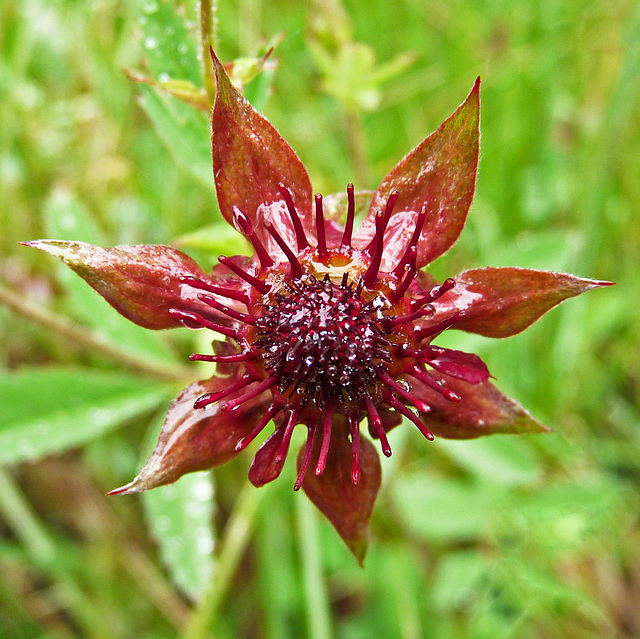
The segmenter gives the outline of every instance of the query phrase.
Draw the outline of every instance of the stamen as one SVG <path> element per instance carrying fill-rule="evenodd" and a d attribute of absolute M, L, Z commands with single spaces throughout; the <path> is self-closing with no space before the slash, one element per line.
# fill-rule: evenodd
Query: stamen
<path fill-rule="evenodd" d="M 242 292 L 232 289 L 228 289 L 213 285 L 198 278 L 190 276 L 179 276 L 179 281 L 195 288 L 213 293 L 225 297 L 239 301 L 247 306 L 250 301 L 249 297 Z"/>
<path fill-rule="evenodd" d="M 434 314 L 435 310 L 432 305 L 427 305 L 427 306 L 420 308 L 412 313 L 391 318 L 385 321 L 388 328 L 391 329 L 401 324 L 411 322 L 425 316 Z"/>
<path fill-rule="evenodd" d="M 421 235 L 422 230 L 426 217 L 426 206 L 423 206 L 419 214 L 418 215 L 412 236 L 402 257 L 399 261 L 398 264 L 392 273 L 396 278 L 400 278 L 405 270 L 405 266 L 411 263 L 411 253 L 412 249 L 417 249 L 417 245 Z"/>
<path fill-rule="evenodd" d="M 386 434 L 383 423 L 369 395 L 364 395 L 363 399 L 373 430 L 380 440 L 383 454 L 387 457 L 390 457 L 392 453 Z"/>
<path fill-rule="evenodd" d="M 409 248 L 409 262 L 404 265 L 405 275 L 396 289 L 390 293 L 388 297 L 392 304 L 398 302 L 405 294 L 416 275 L 417 271 L 417 247 L 414 246 Z"/>
<path fill-rule="evenodd" d="M 387 201 L 385 208 L 383 219 L 383 234 L 387 226 L 391 216 L 394 207 L 396 203 L 399 196 L 399 192 L 395 189 L 390 195 Z M 365 249 L 366 253 L 370 254 L 372 250 L 374 250 L 376 239 L 375 235 Z"/>
<path fill-rule="evenodd" d="M 374 250 L 369 267 L 362 278 L 365 286 L 372 286 L 376 281 L 384 249 L 384 234 L 385 230 L 384 215 L 381 211 L 376 212 L 375 224 L 376 228 L 374 237 L 372 241 L 375 245 Z"/>
<path fill-rule="evenodd" d="M 301 221 L 296 210 L 291 191 L 283 183 L 279 183 L 278 188 L 284 200 L 290 215 L 293 225 L 297 241 L 299 251 L 301 251 L 309 246 Z"/>
<path fill-rule="evenodd" d="M 230 308 L 220 303 L 213 297 L 203 294 L 199 294 L 198 299 L 208 305 L 231 317 L 232 319 L 249 324 L 253 326 L 257 326 L 257 318 L 253 316 Z"/>
<path fill-rule="evenodd" d="M 172 316 L 178 319 L 187 327 L 194 330 L 205 328 L 215 331 L 232 338 L 237 339 L 239 336 L 238 330 L 218 324 L 206 319 L 199 314 L 191 311 L 182 311 L 171 307 L 168 312 Z"/>
<path fill-rule="evenodd" d="M 414 332 L 414 338 L 418 341 L 435 334 L 437 334 L 451 327 L 467 314 L 465 310 L 462 310 L 455 313 L 451 317 L 431 326 L 418 329 Z"/>
<path fill-rule="evenodd" d="M 331 432 L 333 417 L 336 406 L 336 400 L 332 400 L 325 408 L 326 412 L 325 412 L 323 428 L 323 437 L 321 449 L 318 457 L 318 461 L 315 470 L 315 475 L 321 475 L 324 470 L 329 449 L 331 437 Z"/>
<path fill-rule="evenodd" d="M 225 256 L 220 256 L 217 260 L 247 282 L 259 292 L 264 295 L 268 293 L 271 289 L 271 286 L 246 272 L 232 261 L 231 259 Z"/>
<path fill-rule="evenodd" d="M 242 234 L 245 235 L 252 245 L 258 257 L 263 268 L 267 268 L 273 265 L 274 263 L 272 259 L 259 239 L 256 235 L 252 224 L 250 220 L 237 206 L 233 206 L 233 218 L 235 225 Z"/>
<path fill-rule="evenodd" d="M 433 286 L 428 295 L 413 301 L 412 305 L 421 305 L 432 302 L 438 299 L 448 291 L 454 288 L 456 284 L 454 279 L 448 278 L 440 285 Z"/>
<path fill-rule="evenodd" d="M 294 254 L 286 243 L 271 224 L 265 224 L 265 227 L 285 254 L 291 266 L 291 276 L 295 278 L 301 277 L 303 270 L 301 265 Z"/>
<path fill-rule="evenodd" d="M 431 407 L 425 402 L 412 395 L 410 391 L 406 389 L 394 380 L 384 371 L 380 371 L 377 376 L 387 387 L 398 395 L 402 397 L 415 406 L 419 411 L 427 413 L 431 411 Z"/>
<path fill-rule="evenodd" d="M 207 393 L 202 395 L 194 402 L 193 407 L 197 409 L 203 408 L 243 388 L 255 380 L 254 374 L 248 373 L 224 389 L 213 393 Z"/>
<path fill-rule="evenodd" d="M 461 397 L 456 393 L 450 389 L 440 384 L 430 376 L 427 372 L 420 369 L 416 366 L 414 366 L 407 369 L 406 373 L 411 376 L 423 382 L 429 387 L 442 395 L 445 399 L 456 403 L 461 401 Z"/>
<path fill-rule="evenodd" d="M 355 487 L 358 485 L 360 477 L 360 467 L 359 460 L 360 440 L 359 423 L 356 415 L 352 413 L 348 416 L 350 429 L 352 449 L 352 483 Z"/>
<path fill-rule="evenodd" d="M 427 428 L 415 413 L 403 404 L 389 391 L 385 391 L 383 394 L 384 401 L 390 405 L 396 411 L 411 421 L 418 428 L 425 438 L 430 441 L 434 441 L 434 435 Z"/>
<path fill-rule="evenodd" d="M 348 205 L 347 216 L 345 223 L 345 228 L 340 246 L 345 246 L 350 247 L 351 245 L 355 214 L 355 207 L 354 184 L 350 182 L 347 186 Z"/>
<path fill-rule="evenodd" d="M 282 462 L 286 457 L 293 431 L 297 423 L 297 419 L 302 407 L 298 404 L 292 408 L 284 433 L 281 444 L 274 458 L 274 463 L 278 464 Z"/>
<path fill-rule="evenodd" d="M 237 441 L 234 450 L 236 453 L 245 449 L 258 435 L 265 427 L 272 418 L 281 410 L 282 406 L 281 402 L 277 402 L 274 400 L 268 408 L 254 429 L 245 437 Z"/>
<path fill-rule="evenodd" d="M 315 196 L 315 202 L 316 220 L 315 220 L 317 240 L 318 242 L 317 246 L 318 256 L 321 260 L 328 256 L 327 250 L 324 221 L 322 199 L 322 195 L 318 193 Z"/>
<path fill-rule="evenodd" d="M 190 361 L 200 361 L 218 363 L 237 363 L 255 360 L 258 356 L 256 352 L 251 350 L 243 352 L 229 355 L 214 355 L 193 353 L 189 357 Z"/>
<path fill-rule="evenodd" d="M 257 396 L 277 384 L 277 380 L 273 377 L 267 377 L 255 387 L 244 394 L 232 400 L 225 402 L 221 407 L 221 411 L 228 411 L 232 410 L 243 403 Z"/>
<path fill-rule="evenodd" d="M 312 426 L 308 427 L 308 432 L 304 456 L 300 468 L 294 487 L 294 491 L 298 491 L 302 485 L 307 472 L 312 452 L 314 448 L 317 437 L 320 430 L 317 422 Z"/>

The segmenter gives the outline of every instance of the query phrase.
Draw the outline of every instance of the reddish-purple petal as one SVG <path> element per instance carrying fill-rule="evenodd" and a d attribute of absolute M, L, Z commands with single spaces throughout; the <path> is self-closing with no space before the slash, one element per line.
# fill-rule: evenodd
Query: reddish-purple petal
<path fill-rule="evenodd" d="M 276 479 L 281 473 L 284 464 L 285 458 L 277 460 L 276 456 L 282 445 L 286 429 L 285 424 L 278 428 L 265 440 L 256 453 L 249 470 L 249 479 L 254 486 L 260 487 Z"/>
<path fill-rule="evenodd" d="M 273 218 L 277 215 L 290 222 L 278 184 L 283 183 L 291 190 L 299 216 L 306 231 L 313 234 L 312 203 L 311 183 L 303 164 L 290 146 L 264 117 L 257 113 L 232 84 L 223 66 L 216 56 L 212 53 L 216 73 L 217 91 L 212 120 L 213 171 L 221 213 L 230 224 L 233 219 L 233 206 L 237 206 L 251 221 L 262 240 L 268 236 L 262 227 L 262 217 Z"/>
<path fill-rule="evenodd" d="M 549 432 L 551 430 L 540 423 L 516 401 L 504 395 L 497 387 L 487 381 L 473 385 L 455 378 L 432 370 L 431 375 L 436 381 L 440 381 L 462 398 L 460 402 L 451 402 L 418 380 L 411 380 L 412 394 L 431 405 L 431 413 L 421 413 L 422 422 L 437 436 L 450 439 L 467 439 L 497 433 L 508 433 L 512 434 Z"/>
<path fill-rule="evenodd" d="M 52 240 L 39 240 L 24 244 L 43 250 L 59 258 L 79 275 L 122 315 L 138 325 L 152 329 L 163 329 L 181 326 L 181 322 L 167 312 L 172 308 L 195 310 L 206 307 L 197 300 L 198 291 L 180 281 L 180 276 L 189 276 L 201 279 L 209 279 L 192 258 L 180 251 L 167 246 L 153 245 L 119 246 L 111 248 L 103 248 L 84 243 Z"/>
<path fill-rule="evenodd" d="M 511 267 L 472 269 L 459 274 L 455 279 L 456 286 L 435 303 L 437 312 L 432 321 L 436 322 L 460 310 L 465 310 L 466 316 L 455 324 L 454 328 L 491 337 L 501 338 L 516 334 L 528 327 L 549 310 L 563 301 L 597 287 L 611 285 L 611 282 L 586 279 L 567 274 Z"/>
<path fill-rule="evenodd" d="M 485 381 L 490 377 L 490 373 L 486 365 L 478 355 L 461 351 L 433 346 L 429 346 L 426 350 L 426 356 L 425 361 L 434 369 L 472 384 L 480 383 Z"/>
<path fill-rule="evenodd" d="M 327 462 L 322 475 L 317 475 L 312 472 L 307 472 L 302 487 L 309 498 L 322 513 L 328 518 L 358 562 L 362 565 L 367 549 L 369 523 L 381 481 L 381 469 L 378 455 L 372 443 L 365 437 L 360 437 L 360 478 L 357 485 L 352 484 L 352 450 L 344 417 L 337 415 L 334 419 L 333 429 Z M 317 440 L 311 459 L 317 458 L 321 444 Z M 304 450 L 300 450 L 297 462 L 299 471 L 304 455 Z"/>
<path fill-rule="evenodd" d="M 385 208 L 387 200 L 394 190 L 400 193 L 385 234 L 385 254 L 383 258 L 383 270 L 389 270 L 394 266 L 398 256 L 402 255 L 411 236 L 416 218 L 422 207 L 426 206 L 427 216 L 418 245 L 417 268 L 425 266 L 449 249 L 462 231 L 474 193 L 479 151 L 479 90 L 480 82 L 478 78 L 468 97 L 440 127 L 407 155 L 383 180 L 374 195 L 368 216 L 354 236 L 354 247 L 363 248 L 368 244 L 375 232 L 375 212 Z"/>
<path fill-rule="evenodd" d="M 239 367 L 235 377 L 215 377 L 192 384 L 179 395 L 168 412 L 155 449 L 145 466 L 131 483 L 113 491 L 109 494 L 126 494 L 144 491 L 159 486 L 174 482 L 186 473 L 213 468 L 227 462 L 236 454 L 234 449 L 237 442 L 251 432 L 265 409 L 265 399 L 258 398 L 248 401 L 233 411 L 221 412 L 221 402 L 202 409 L 193 409 L 194 401 L 202 395 L 222 391 L 240 377 Z"/>

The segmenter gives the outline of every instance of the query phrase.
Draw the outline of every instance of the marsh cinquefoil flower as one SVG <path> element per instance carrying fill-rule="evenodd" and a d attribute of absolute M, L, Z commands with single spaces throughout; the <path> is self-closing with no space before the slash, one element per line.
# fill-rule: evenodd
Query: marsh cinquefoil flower
<path fill-rule="evenodd" d="M 134 493 L 172 482 L 186 473 L 224 464 L 275 423 L 253 459 L 248 478 L 259 487 L 280 475 L 295 427 L 307 429 L 306 445 L 298 452 L 296 490 L 301 488 L 332 523 L 359 561 L 365 556 L 368 524 L 382 476 L 376 447 L 360 430 L 366 419 L 370 436 L 378 441 L 384 455 L 392 455 L 386 433 L 405 419 L 426 437 L 471 438 L 494 433 L 540 432 L 547 430 L 516 402 L 506 397 L 489 380 L 490 372 L 478 356 L 433 345 L 442 330 L 456 329 L 493 337 L 506 337 L 520 332 L 561 301 L 607 283 L 556 273 L 514 268 L 483 268 L 467 271 L 438 284 L 421 269 L 450 248 L 461 232 L 473 197 L 478 161 L 479 123 L 479 80 L 454 114 L 395 166 L 373 194 L 367 216 L 355 229 L 356 196 L 351 183 L 344 198 L 314 196 L 305 167 L 276 130 L 243 99 L 214 55 L 218 91 L 212 116 L 214 177 L 222 216 L 251 242 L 254 257 L 222 257 L 210 276 L 185 254 L 167 246 L 123 246 L 107 249 L 76 242 L 41 240 L 30 244 L 61 258 L 124 316 L 145 328 L 160 329 L 182 326 L 210 330 L 225 337 L 212 354 L 194 354 L 191 359 L 217 363 L 216 375 L 186 388 L 168 412 L 157 446 L 137 478 L 113 493 Z"/>

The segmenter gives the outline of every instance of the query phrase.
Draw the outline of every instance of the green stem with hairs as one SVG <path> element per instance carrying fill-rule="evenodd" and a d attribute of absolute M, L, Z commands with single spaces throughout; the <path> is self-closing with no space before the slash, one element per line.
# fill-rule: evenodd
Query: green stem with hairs
<path fill-rule="evenodd" d="M 210 53 L 210 46 L 214 51 L 218 51 L 217 17 L 218 5 L 217 0 L 200 0 L 199 5 L 200 37 L 201 43 L 201 53 L 203 68 L 203 85 L 209 101 L 210 107 L 212 107 L 215 99 L 215 89 L 213 64 Z"/>
<path fill-rule="evenodd" d="M 0 302 L 16 313 L 46 328 L 54 331 L 68 339 L 71 343 L 82 345 L 119 363 L 125 368 L 137 373 L 142 373 L 153 378 L 168 381 L 185 382 L 190 376 L 190 371 L 178 365 L 169 366 L 139 358 L 122 349 L 107 342 L 103 337 L 88 329 L 54 313 L 42 306 L 12 291 L 0 283 Z"/>

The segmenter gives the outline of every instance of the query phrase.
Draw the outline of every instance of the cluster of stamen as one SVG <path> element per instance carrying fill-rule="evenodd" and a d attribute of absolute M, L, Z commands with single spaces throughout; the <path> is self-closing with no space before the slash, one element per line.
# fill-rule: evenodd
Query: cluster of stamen
<path fill-rule="evenodd" d="M 224 335 L 241 348 L 237 353 L 213 355 L 193 354 L 191 360 L 243 365 L 245 373 L 221 391 L 200 396 L 194 405 L 197 410 L 225 399 L 220 410 L 230 411 L 269 390 L 273 398 L 253 430 L 236 444 L 236 452 L 246 448 L 280 412 L 283 434 L 273 462 L 281 463 L 286 456 L 293 429 L 299 422 L 308 425 L 307 443 L 295 489 L 302 485 L 318 437 L 322 437 L 315 473 L 323 472 L 329 450 L 334 414 L 341 414 L 348 420 L 353 463 L 351 480 L 357 485 L 360 474 L 359 451 L 359 424 L 366 416 L 372 434 L 379 439 L 385 456 L 391 453 L 379 407 L 391 408 L 415 424 L 426 438 L 434 439 L 415 411 L 429 413 L 430 405 L 413 394 L 408 378 L 416 379 L 452 402 L 461 398 L 432 377 L 424 367 L 436 356 L 428 341 L 463 317 L 461 312 L 435 324 L 415 323 L 434 314 L 434 302 L 455 285 L 452 279 L 434 287 L 421 298 L 406 298 L 406 294 L 417 273 L 417 248 L 426 216 L 425 208 L 418 214 L 414 231 L 400 260 L 391 272 L 380 273 L 384 247 L 384 234 L 399 194 L 396 190 L 390 195 L 386 207 L 375 215 L 375 234 L 366 249 L 356 249 L 351 247 L 355 212 L 355 197 L 352 183 L 347 188 L 348 207 L 344 233 L 339 247 L 328 247 L 321 195 L 315 197 L 316 246 L 311 245 L 296 210 L 291 192 L 281 183 L 280 191 L 290 216 L 298 251 L 289 246 L 271 224 L 264 227 L 288 260 L 284 264 L 274 261 L 245 214 L 234 208 L 235 227 L 251 242 L 260 265 L 250 273 L 225 256 L 218 259 L 246 284 L 243 290 L 221 287 L 193 277 L 182 277 L 181 281 L 199 290 L 198 299 L 205 304 L 197 311 L 170 310 L 189 328 L 208 328 Z M 332 280 L 331 269 L 320 279 L 307 268 L 309 263 L 330 265 L 333 255 L 355 254 L 358 272 L 344 272 Z M 246 312 L 237 309 L 238 303 L 246 307 Z M 232 301 L 224 305 L 220 297 Z"/>

